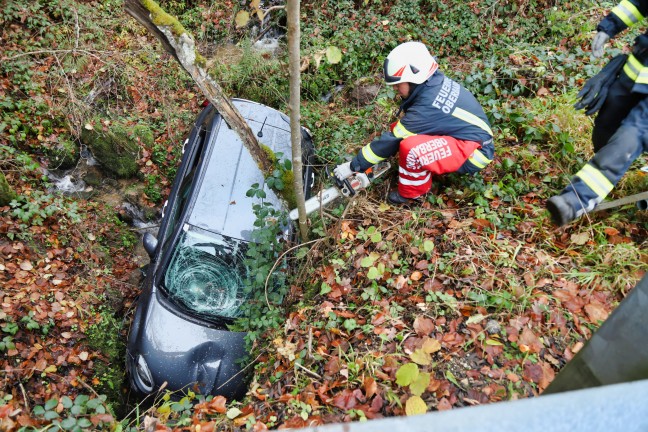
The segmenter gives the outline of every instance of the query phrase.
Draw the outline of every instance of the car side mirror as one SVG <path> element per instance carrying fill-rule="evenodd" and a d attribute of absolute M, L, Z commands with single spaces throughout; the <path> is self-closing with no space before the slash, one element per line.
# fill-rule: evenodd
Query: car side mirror
<path fill-rule="evenodd" d="M 143 246 L 146 251 L 151 258 L 153 258 L 157 247 L 158 241 L 156 237 L 152 234 L 148 232 L 146 232 L 143 237 Z"/>

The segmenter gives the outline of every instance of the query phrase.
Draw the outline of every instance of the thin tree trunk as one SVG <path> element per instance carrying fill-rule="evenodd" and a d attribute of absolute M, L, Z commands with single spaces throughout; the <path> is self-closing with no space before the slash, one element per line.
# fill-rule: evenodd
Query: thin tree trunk
<path fill-rule="evenodd" d="M 223 117 L 226 122 L 238 135 L 265 176 L 269 175 L 272 164 L 268 156 L 260 146 L 253 132 L 218 84 L 209 74 L 205 68 L 205 59 L 197 52 L 193 38 L 180 24 L 177 19 L 168 14 L 153 0 L 125 0 L 125 7 L 126 11 L 158 38 L 164 47 L 181 65 L 190 75 L 201 91 Z"/>
<path fill-rule="evenodd" d="M 299 228 L 302 241 L 306 241 L 308 237 L 308 232 L 302 172 L 302 151 L 301 144 L 302 138 L 300 122 L 300 86 L 301 82 L 300 75 L 300 0 L 287 0 L 287 7 L 288 40 L 289 60 L 290 84 L 290 101 L 289 99 L 292 150 L 292 163 L 294 175 L 294 187 L 299 217 Z"/>

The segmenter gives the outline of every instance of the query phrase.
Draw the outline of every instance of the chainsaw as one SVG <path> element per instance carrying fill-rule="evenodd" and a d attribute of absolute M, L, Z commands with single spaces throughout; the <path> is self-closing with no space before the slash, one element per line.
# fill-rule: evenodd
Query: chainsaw
<path fill-rule="evenodd" d="M 611 201 L 601 203 L 597 206 L 590 212 L 594 212 L 614 208 L 629 204 L 633 204 L 634 203 L 639 210 L 648 210 L 648 192 L 643 192 L 641 193 L 635 194 Z"/>
<path fill-rule="evenodd" d="M 340 196 L 344 196 L 349 198 L 354 196 L 360 191 L 367 187 L 378 178 L 388 171 L 391 166 L 388 161 L 383 161 L 371 167 L 363 172 L 355 173 L 351 176 L 343 181 L 338 179 L 333 173 L 326 169 L 327 177 L 334 179 L 335 185 L 319 192 L 318 194 L 305 201 L 305 207 L 307 215 L 321 208 Z M 298 220 L 298 209 L 293 209 L 289 214 L 290 220 Z"/>

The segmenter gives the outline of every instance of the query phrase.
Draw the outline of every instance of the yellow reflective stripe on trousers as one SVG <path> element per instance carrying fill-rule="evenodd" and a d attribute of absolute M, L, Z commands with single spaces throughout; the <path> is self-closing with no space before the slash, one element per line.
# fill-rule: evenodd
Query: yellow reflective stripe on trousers
<path fill-rule="evenodd" d="M 632 81 L 636 81 L 640 73 L 644 67 L 640 61 L 632 54 L 631 54 L 626 62 L 624 66 L 623 71 Z"/>
<path fill-rule="evenodd" d="M 490 136 L 494 136 L 488 124 L 481 119 L 475 115 L 467 111 L 460 108 L 455 108 L 451 116 L 453 116 L 473 125 L 474 125 L 487 132 Z"/>
<path fill-rule="evenodd" d="M 370 163 L 374 165 L 380 162 L 386 158 L 384 158 L 379 156 L 375 154 L 371 148 L 371 144 L 366 144 L 362 149 L 362 154 L 365 159 Z"/>
<path fill-rule="evenodd" d="M 404 127 L 400 121 L 399 121 L 395 127 L 394 128 L 392 132 L 397 138 L 405 138 L 416 135 L 416 134 L 409 131 Z"/>
<path fill-rule="evenodd" d="M 468 160 L 474 165 L 479 168 L 482 169 L 488 165 L 488 164 L 493 161 L 489 159 L 478 149 L 477 148 L 471 156 L 470 156 Z"/>
<path fill-rule="evenodd" d="M 635 83 L 640 84 L 648 84 L 648 66 L 644 66 L 640 71 L 638 76 L 636 80 L 635 78 Z"/>
<path fill-rule="evenodd" d="M 578 177 L 593 191 L 602 199 L 610 193 L 614 186 L 601 172 L 590 164 L 586 164 L 576 175 Z"/>
<path fill-rule="evenodd" d="M 628 27 L 632 26 L 643 19 L 643 16 L 634 4 L 633 4 L 628 0 L 624 0 L 618 5 L 612 9 L 611 13 L 615 15 L 625 23 Z"/>

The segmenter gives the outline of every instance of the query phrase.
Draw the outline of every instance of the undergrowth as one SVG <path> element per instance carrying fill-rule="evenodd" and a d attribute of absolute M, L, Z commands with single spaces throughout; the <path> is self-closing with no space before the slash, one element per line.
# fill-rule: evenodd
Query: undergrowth
<path fill-rule="evenodd" d="M 573 109 L 576 91 L 605 63 L 590 56 L 588 46 L 596 24 L 608 6 L 579 1 L 567 4 L 538 0 L 519 2 L 430 2 L 407 0 L 387 3 L 376 0 L 302 1 L 302 123 L 312 131 L 320 164 L 339 164 L 385 129 L 397 107 L 393 90 L 382 85 L 375 98 L 364 105 L 353 98 L 352 91 L 360 85 L 382 84 L 382 59 L 397 43 L 419 39 L 429 44 L 443 71 L 464 84 L 482 103 L 496 133 L 496 160 L 478 177 L 446 176 L 420 209 L 397 210 L 380 203 L 396 179 L 386 179 L 352 202 L 339 202 L 311 219 L 311 233 L 323 239 L 277 262 L 285 220 L 266 204 L 257 206 L 257 242 L 248 249 L 248 264 L 257 269 L 249 279 L 250 306 L 234 328 L 248 331 L 248 343 L 257 362 L 248 400 L 228 403 L 218 398 L 193 395 L 179 401 L 162 398 L 152 410 L 139 412 L 122 427 L 142 431 L 145 414 L 182 428 L 195 421 L 212 421 L 221 428 L 300 427 L 311 422 L 364 420 L 374 414 L 361 399 L 354 407 L 346 403 L 358 394 L 380 396 L 381 415 L 402 415 L 409 399 L 422 398 L 430 410 L 538 395 L 545 383 L 536 379 L 540 366 L 547 375 L 560 369 L 572 347 L 585 341 L 600 321 L 576 308 L 583 297 L 609 312 L 646 269 L 644 212 L 626 208 L 586 218 L 558 231 L 550 228 L 543 200 L 560 190 L 591 154 L 591 120 Z M 121 0 L 92 5 L 69 0 L 28 3 L 9 0 L 0 11 L 3 47 L 0 108 L 1 168 L 10 185 L 22 185 L 7 214 L 14 218 L 2 231 L 6 244 L 49 247 L 72 263 L 80 263 L 97 278 L 115 279 L 124 265 L 119 259 L 133 246 L 133 235 L 101 231 L 98 244 L 42 235 L 47 227 L 74 229 L 85 209 L 49 192 L 39 164 L 77 139 L 90 118 L 146 120 L 155 132 L 154 143 L 143 150 L 138 169 L 151 204 L 165 199 L 182 150 L 182 140 L 203 100 L 188 77 L 134 21 L 121 15 Z M 253 19 L 245 29 L 233 25 L 234 14 L 248 6 L 239 2 L 191 2 L 168 0 L 160 2 L 194 33 L 227 94 L 287 109 L 287 60 L 282 36 L 278 53 L 257 52 L 252 48 L 260 26 Z M 121 321 L 112 309 L 98 306 L 83 336 L 99 354 L 92 367 L 101 396 L 56 395 L 55 377 L 46 371 L 32 413 L 40 426 L 75 430 L 119 427 L 109 413 L 120 408 L 124 340 Z M 6 353 L 58 329 L 26 309 L 22 320 L 3 315 L 0 351 Z M 638 161 L 612 195 L 642 192 L 648 183 Z M 626 34 L 612 41 L 605 56 L 619 53 L 633 36 Z M 269 16 L 273 26 L 285 29 L 285 11 L 277 9 Z M 328 47 L 338 47 L 343 55 L 337 64 L 325 60 Z M 6 391 L 0 405 L 23 403 Z M 93 234 L 110 225 L 110 216 L 90 229 Z M 263 187 L 258 185 L 249 193 L 261 198 Z M 280 173 L 270 179 L 276 185 L 286 180 Z M 290 291 L 291 302 L 281 305 Z"/>

